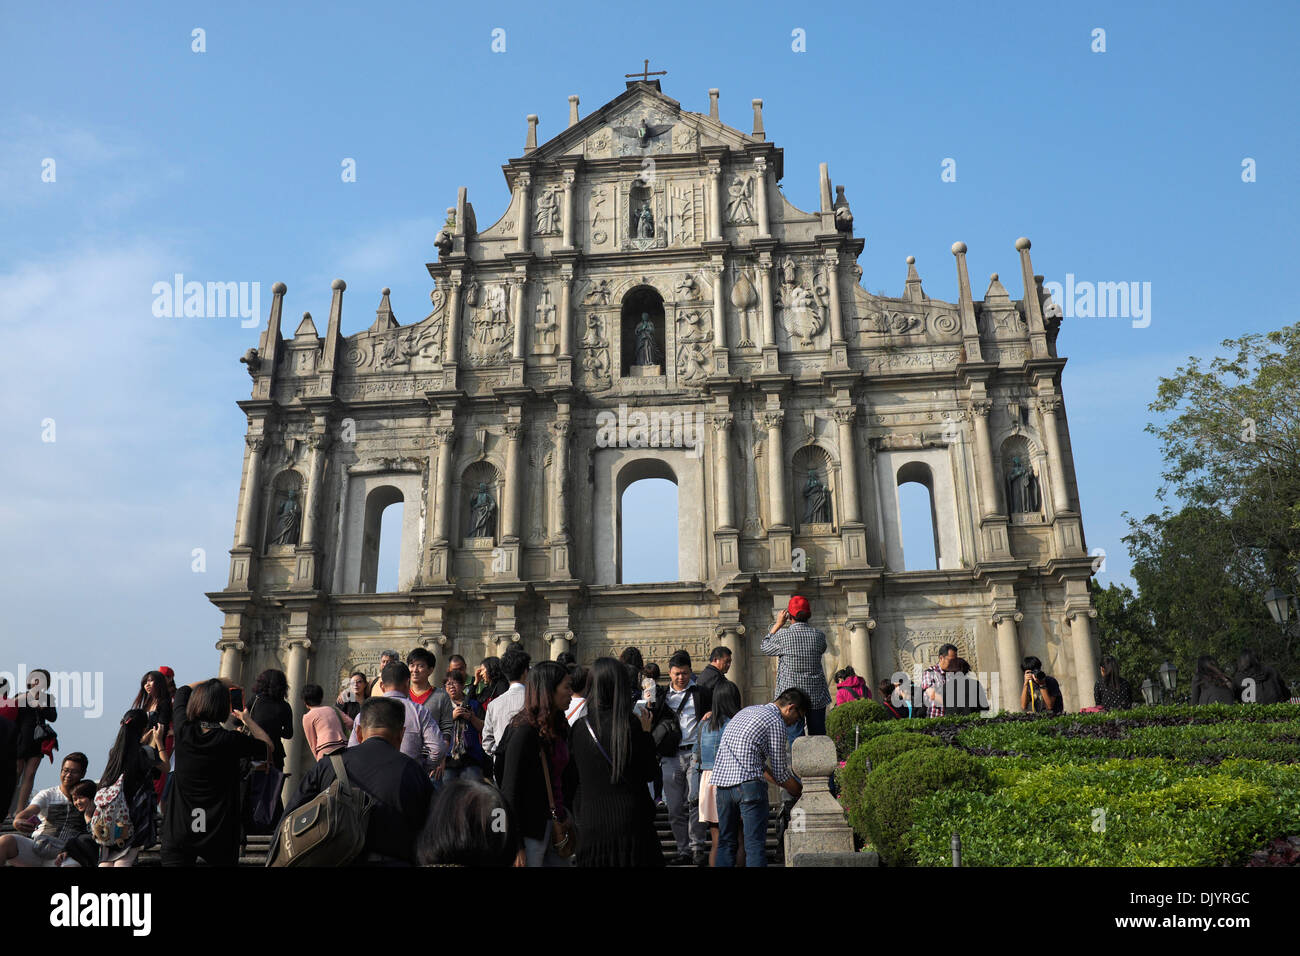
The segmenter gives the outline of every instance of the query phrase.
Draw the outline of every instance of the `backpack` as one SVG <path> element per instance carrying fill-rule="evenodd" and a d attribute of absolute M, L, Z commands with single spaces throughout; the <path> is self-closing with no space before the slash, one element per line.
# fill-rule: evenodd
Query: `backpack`
<path fill-rule="evenodd" d="M 106 847 L 122 848 L 127 846 L 134 835 L 134 829 L 124 791 L 124 775 L 119 775 L 116 781 L 108 787 L 97 791 L 94 797 L 94 809 L 90 825 L 90 831 L 96 843 Z"/>
<path fill-rule="evenodd" d="M 669 711 L 663 706 L 666 701 L 668 690 L 663 687 L 656 702 L 656 712 L 660 715 L 652 727 L 651 732 L 657 755 L 663 757 L 676 756 L 682 741 L 682 732 L 679 718 L 694 690 L 698 703 L 698 691 L 693 687 L 687 690 L 675 712 Z"/>
<path fill-rule="evenodd" d="M 369 816 L 376 802 L 371 795 L 350 784 L 342 757 L 336 753 L 329 756 L 336 778 L 328 789 L 291 813 L 285 815 L 277 830 L 275 839 L 267 858 L 267 867 L 318 866 L 344 866 L 356 859 L 364 850 Z"/>

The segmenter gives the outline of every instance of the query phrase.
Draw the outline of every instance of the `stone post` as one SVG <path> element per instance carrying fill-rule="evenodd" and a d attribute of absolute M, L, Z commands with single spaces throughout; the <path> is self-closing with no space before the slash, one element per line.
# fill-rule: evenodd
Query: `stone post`
<path fill-rule="evenodd" d="M 973 400 L 969 407 L 973 420 L 975 439 L 975 463 L 982 517 L 996 516 L 999 512 L 988 426 L 988 419 L 993 403 L 988 399 Z"/>
<path fill-rule="evenodd" d="M 527 172 L 522 172 L 518 175 L 517 182 L 519 193 L 519 203 L 518 210 L 519 220 L 517 230 L 517 250 L 521 252 L 527 252 L 529 247 L 531 217 L 530 204 L 530 193 L 531 175 Z"/>
<path fill-rule="evenodd" d="M 721 240 L 722 218 L 721 185 L 721 163 L 716 160 L 710 160 L 708 164 L 708 171 L 710 210 L 708 233 L 710 242 Z"/>
<path fill-rule="evenodd" d="M 1039 399 L 1037 404 L 1042 418 L 1042 433 L 1047 447 L 1048 467 L 1052 486 L 1051 491 L 1054 512 L 1058 514 L 1070 511 L 1068 494 L 1062 462 L 1056 414 L 1062 403 L 1059 397 L 1054 396 Z"/>
<path fill-rule="evenodd" d="M 717 505 L 717 529 L 732 529 L 736 527 L 733 511 L 732 500 L 730 446 L 729 439 L 733 418 L 732 414 L 719 414 L 713 416 L 712 423 L 715 429 L 715 436 L 717 448 L 716 465 Z"/>
<path fill-rule="evenodd" d="M 328 436 L 323 433 L 313 433 L 307 438 L 310 449 L 309 478 L 303 509 L 303 525 L 302 544 L 304 548 L 314 547 L 316 522 L 315 517 L 320 495 L 320 486 L 325 455 L 329 442 Z"/>
<path fill-rule="evenodd" d="M 866 683 L 868 688 L 875 692 L 874 670 L 872 664 L 871 635 L 878 624 L 874 619 L 869 618 L 864 620 L 849 619 L 846 623 L 850 638 L 850 658 L 853 669 Z"/>
<path fill-rule="evenodd" d="M 520 484 L 522 480 L 520 447 L 522 434 L 522 425 L 516 421 L 505 425 L 508 442 L 507 448 L 505 501 L 502 510 L 502 540 L 513 539 L 517 541 L 519 534 L 521 491 Z"/>
<path fill-rule="evenodd" d="M 996 710 L 999 706 L 1012 712 L 1019 711 L 1019 694 L 1023 681 L 1022 658 L 1019 642 L 1017 624 L 1023 620 L 1023 614 L 1018 610 L 995 612 L 991 619 L 997 630 L 998 665 L 1001 675 L 1000 701 L 990 700 L 991 706 Z"/>
<path fill-rule="evenodd" d="M 766 175 L 767 167 L 767 162 L 765 158 L 759 157 L 754 160 L 754 167 L 757 177 L 756 201 L 758 208 L 758 234 L 761 238 L 770 236 L 770 230 L 767 183 Z"/>
<path fill-rule="evenodd" d="M 768 441 L 768 477 L 772 527 L 789 527 L 788 506 L 784 474 L 783 426 L 784 412 L 780 410 L 767 410 L 761 413 L 761 422 L 767 431 Z"/>
<path fill-rule="evenodd" d="M 858 493 L 858 479 L 856 465 L 856 448 L 853 439 L 853 427 L 856 414 L 856 407 L 834 407 L 831 412 L 837 424 L 841 467 L 842 499 L 843 511 L 840 524 L 861 522 L 861 514 Z"/>
<path fill-rule="evenodd" d="M 795 739 L 792 749 L 792 769 L 803 785 L 802 795 L 791 810 L 791 822 L 785 833 L 785 859 L 792 862 L 798 853 L 854 853 L 853 832 L 839 803 L 829 792 L 829 780 L 836 770 L 838 761 L 834 742 L 828 736 L 803 736 Z"/>
<path fill-rule="evenodd" d="M 1020 257 L 1024 295 L 1023 299 L 1030 342 L 1030 355 L 1035 358 L 1047 357 L 1048 353 L 1043 316 L 1034 275 L 1030 254 L 1031 242 L 1027 237 L 1019 237 L 1014 244 L 1019 253 Z"/>
<path fill-rule="evenodd" d="M 259 548 L 254 536 L 257 513 L 257 506 L 261 493 L 261 476 L 262 454 L 265 448 L 266 441 L 263 435 L 246 436 L 246 444 L 250 450 L 246 482 L 240 516 L 240 530 L 238 543 L 239 547 Z"/>

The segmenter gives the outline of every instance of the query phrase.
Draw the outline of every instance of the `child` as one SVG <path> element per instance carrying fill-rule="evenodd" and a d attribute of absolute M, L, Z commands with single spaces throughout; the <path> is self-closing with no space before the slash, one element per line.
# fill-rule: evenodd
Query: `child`
<path fill-rule="evenodd" d="M 80 833 L 70 839 L 63 850 L 56 858 L 56 866 L 68 866 L 97 867 L 100 859 L 100 848 L 89 831 L 90 823 L 95 810 L 94 797 L 98 789 L 97 781 L 83 779 L 73 788 L 72 801 L 76 809 L 83 814 L 87 827 L 86 832 Z"/>

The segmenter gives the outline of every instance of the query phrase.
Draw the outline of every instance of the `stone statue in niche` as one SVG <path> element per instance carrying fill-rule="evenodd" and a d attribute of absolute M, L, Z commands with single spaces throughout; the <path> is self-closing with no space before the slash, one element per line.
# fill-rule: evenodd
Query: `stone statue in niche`
<path fill-rule="evenodd" d="M 271 540 L 271 544 L 293 546 L 298 545 L 301 520 L 301 512 L 295 489 L 289 489 L 285 496 L 282 500 L 276 514 Z"/>
<path fill-rule="evenodd" d="M 544 191 L 539 197 L 535 216 L 536 222 L 535 233 L 539 235 L 553 234 L 559 232 L 560 206 L 560 191 L 558 187 L 552 186 Z"/>
<path fill-rule="evenodd" d="M 803 493 L 806 504 L 804 524 L 829 524 L 831 520 L 831 512 L 829 492 L 826 486 L 820 481 L 815 472 L 810 471 Z"/>
<path fill-rule="evenodd" d="M 753 207 L 752 203 L 753 185 L 753 179 L 736 175 L 728 187 L 729 197 L 727 210 L 729 222 L 739 224 L 753 223 Z"/>
<path fill-rule="evenodd" d="M 1041 496 L 1037 477 L 1027 463 L 1019 456 L 1014 456 L 1006 478 L 1008 507 L 1011 514 L 1026 513 L 1039 513 L 1041 509 Z"/>
<path fill-rule="evenodd" d="M 634 364 L 640 366 L 654 366 L 659 364 L 655 340 L 655 330 L 648 313 L 642 312 L 640 320 L 635 328 L 635 359 Z"/>
<path fill-rule="evenodd" d="M 650 203 L 647 201 L 642 203 L 637 214 L 637 224 L 636 237 L 640 239 L 654 239 L 654 222 L 653 213 L 650 206 Z"/>
<path fill-rule="evenodd" d="M 494 536 L 495 524 L 496 505 L 491 496 L 486 482 L 480 482 L 477 490 L 471 498 L 471 523 L 468 533 L 468 537 L 475 538 L 490 538 Z"/>

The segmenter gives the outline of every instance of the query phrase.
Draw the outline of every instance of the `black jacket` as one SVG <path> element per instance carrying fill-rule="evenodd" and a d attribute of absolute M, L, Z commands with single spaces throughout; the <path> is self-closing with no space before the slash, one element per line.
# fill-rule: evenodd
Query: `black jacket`
<path fill-rule="evenodd" d="M 696 678 L 697 686 L 707 693 L 710 704 L 714 688 L 720 681 L 726 680 L 725 675 L 710 663 Z"/>
<path fill-rule="evenodd" d="M 374 797 L 380 803 L 370 812 L 365 848 L 367 854 L 375 853 L 414 864 L 417 838 L 426 820 L 433 789 L 427 776 L 417 763 L 379 737 L 369 737 L 359 744 L 343 751 L 341 755 L 350 783 Z M 326 755 L 307 773 L 285 811 L 286 816 L 329 788 L 336 778 L 330 757 Z"/>

